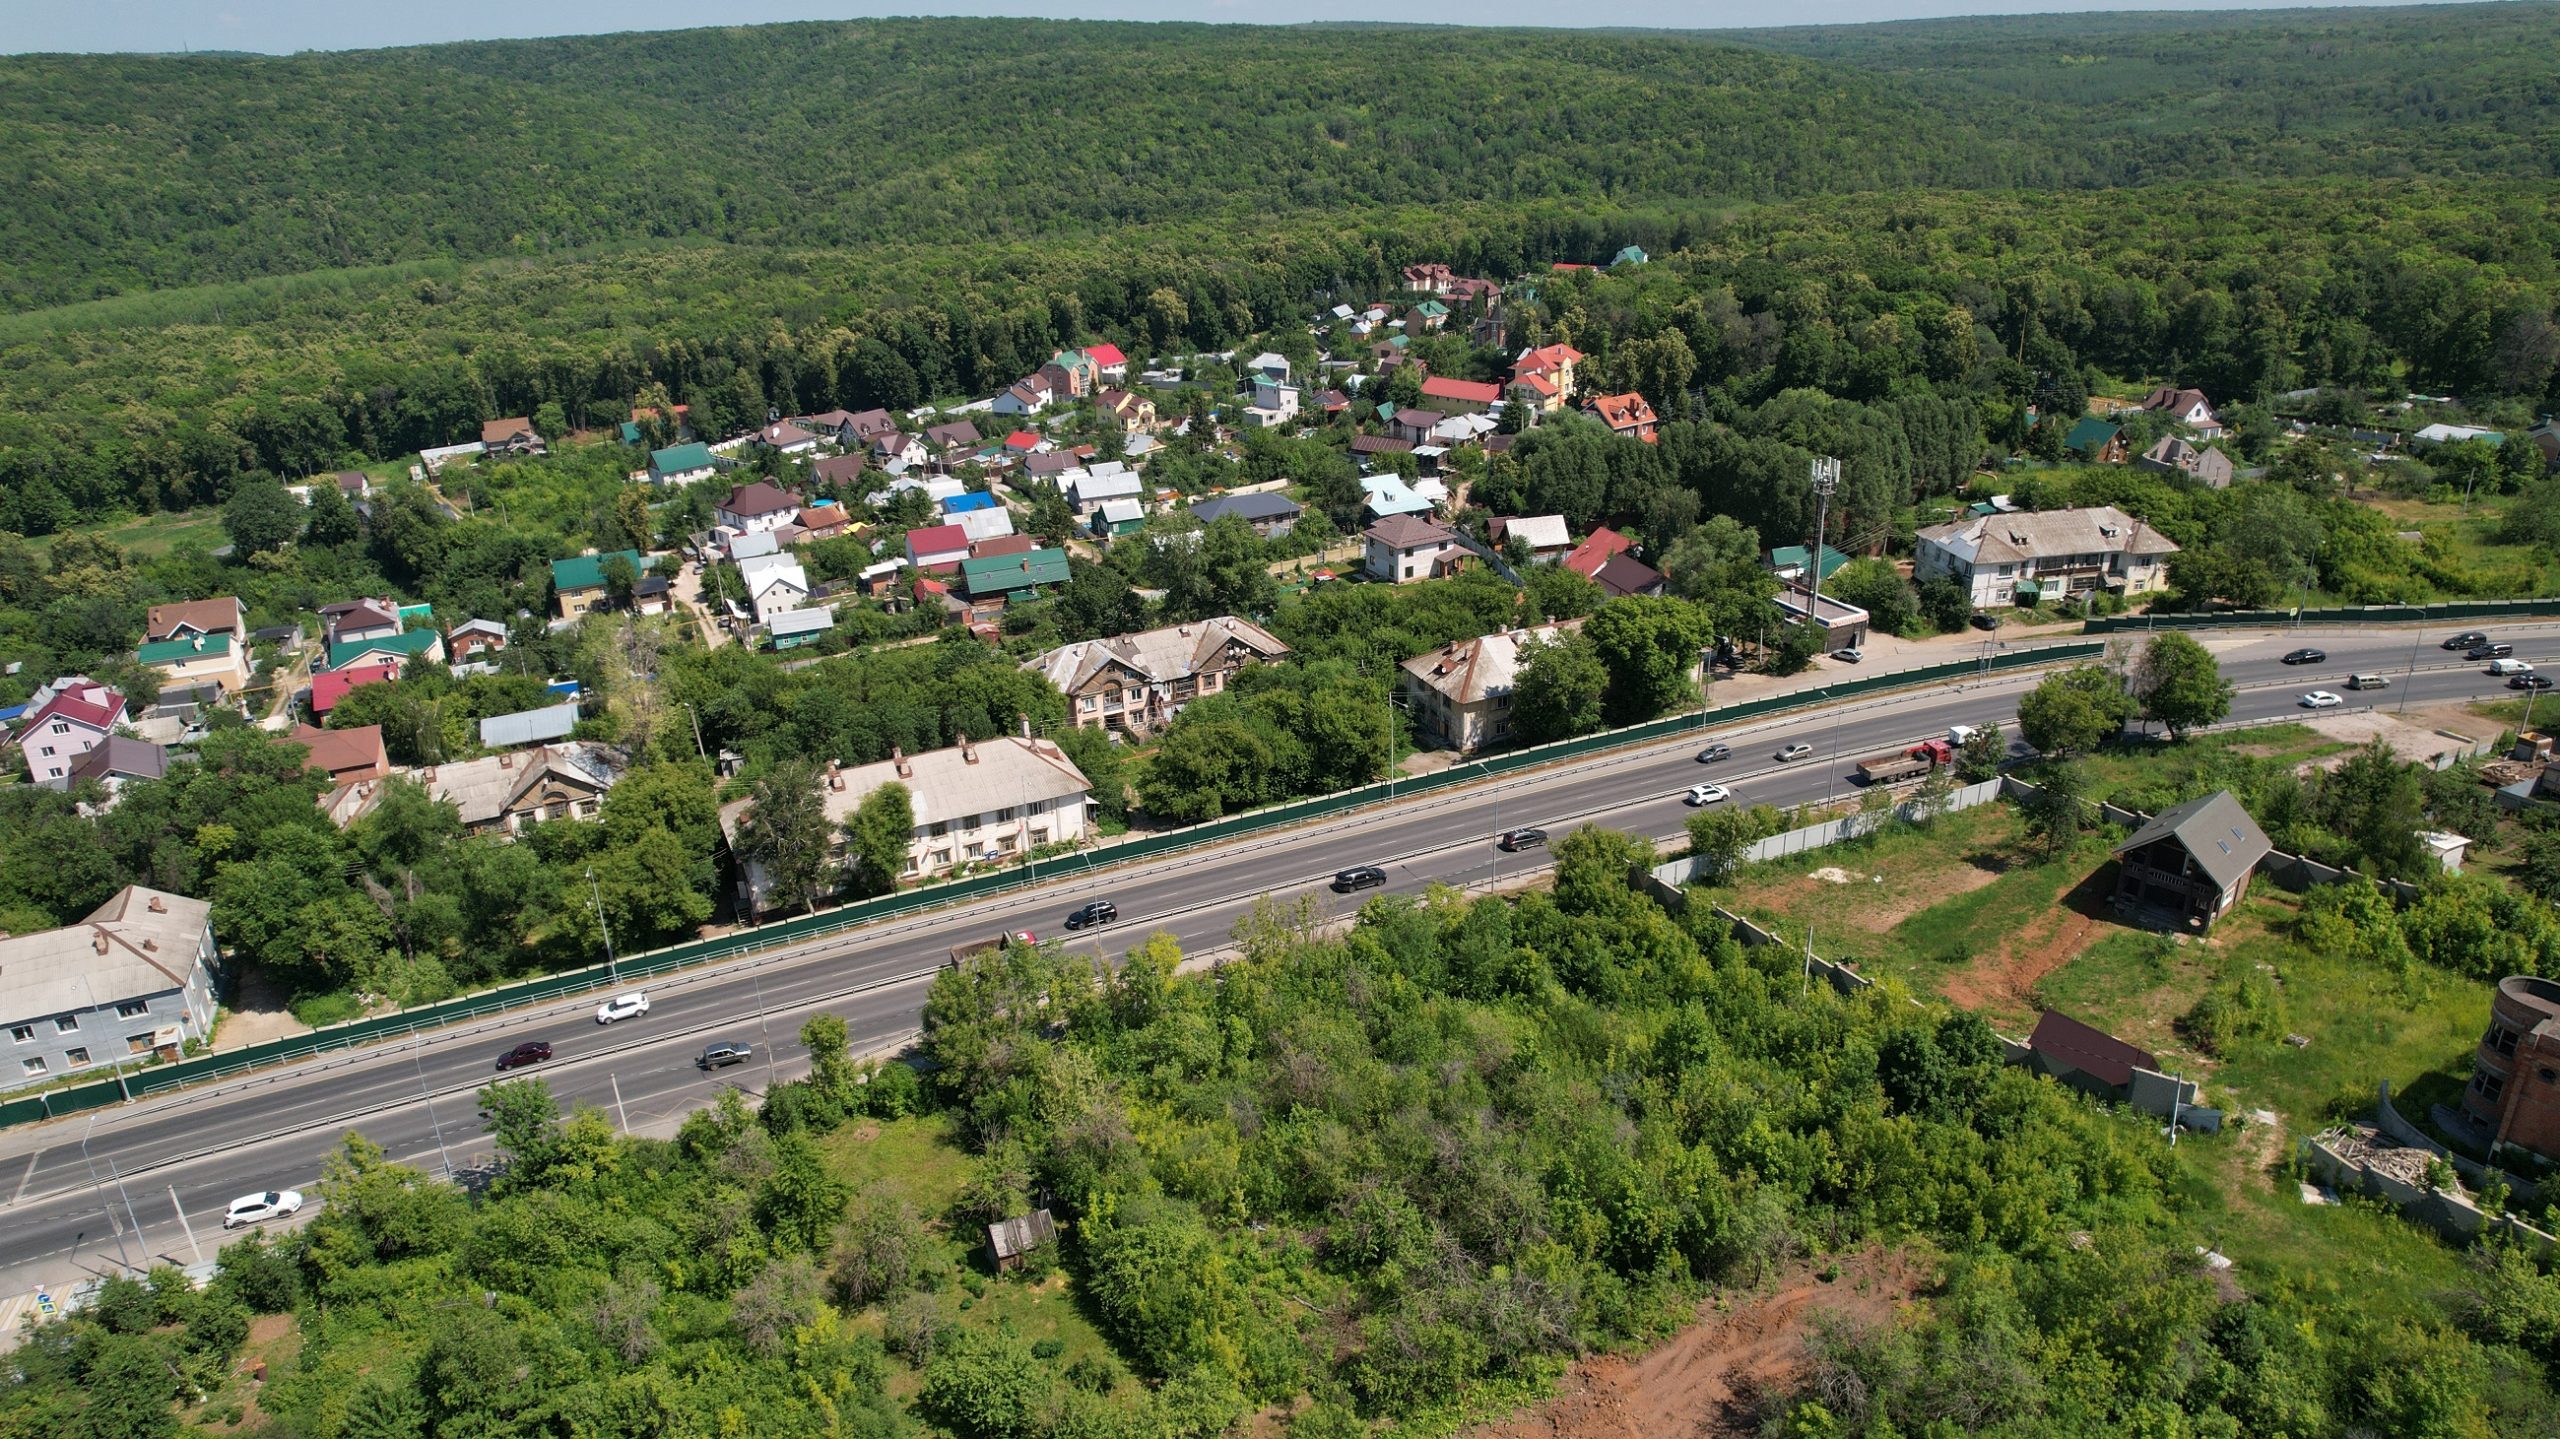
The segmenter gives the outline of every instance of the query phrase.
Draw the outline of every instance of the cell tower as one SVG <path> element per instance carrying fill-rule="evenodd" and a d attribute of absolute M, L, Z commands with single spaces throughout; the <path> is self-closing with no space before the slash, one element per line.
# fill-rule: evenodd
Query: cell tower
<path fill-rule="evenodd" d="M 1822 627 L 1819 612 L 1820 587 L 1823 576 L 1823 558 L 1826 544 L 1828 503 L 1838 488 L 1842 461 L 1831 457 L 1814 457 L 1810 469 L 1811 485 L 1817 501 L 1817 531 L 1810 561 L 1811 580 L 1807 619 L 1819 632 Z"/>

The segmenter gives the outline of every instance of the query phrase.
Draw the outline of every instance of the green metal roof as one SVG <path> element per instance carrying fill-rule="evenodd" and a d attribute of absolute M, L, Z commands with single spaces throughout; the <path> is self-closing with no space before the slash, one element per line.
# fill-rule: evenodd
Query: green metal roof
<path fill-rule="evenodd" d="M 2084 453 L 2102 449 L 2114 440 L 2120 432 L 2119 427 L 2096 417 L 2086 417 L 2075 424 L 2067 434 L 2064 443 L 2066 449 Z"/>
<path fill-rule="evenodd" d="M 716 460 L 705 443 L 689 442 L 654 451 L 651 456 L 652 468 L 663 474 L 713 467 Z"/>
<path fill-rule="evenodd" d="M 1810 547 L 1794 545 L 1775 548 L 1771 553 L 1771 568 L 1776 569 L 1793 569 L 1800 570 L 1810 567 Z M 1821 575 L 1827 579 L 1851 558 L 1826 544 L 1822 548 L 1822 562 Z"/>
<path fill-rule="evenodd" d="M 136 652 L 137 661 L 147 666 L 181 661 L 203 655 L 222 655 L 230 652 L 232 635 L 226 631 L 218 631 L 201 637 L 201 643 L 193 637 L 181 637 L 142 645 Z"/>
<path fill-rule="evenodd" d="M 609 554 L 585 555 L 553 561 L 551 567 L 555 591 L 570 592 L 602 587 L 604 583 L 603 563 L 616 554 L 628 559 L 638 573 L 647 573 L 651 562 L 634 550 L 627 549 Z"/>
<path fill-rule="evenodd" d="M 377 639 L 344 641 L 331 645 L 328 654 L 327 667 L 332 670 L 342 669 L 369 653 L 397 653 L 410 658 L 417 657 L 439 642 L 439 637 L 433 629 L 419 629 Z"/>
<path fill-rule="evenodd" d="M 961 565 L 964 583 L 970 595 L 997 594 L 1048 584 L 1061 584 L 1068 580 L 1069 572 L 1066 552 L 1056 549 L 1037 549 L 1026 553 L 964 560 Z"/>

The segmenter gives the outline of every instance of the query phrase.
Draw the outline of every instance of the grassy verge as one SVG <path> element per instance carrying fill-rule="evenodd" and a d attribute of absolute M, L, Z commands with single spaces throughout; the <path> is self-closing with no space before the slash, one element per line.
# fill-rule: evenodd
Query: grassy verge
<path fill-rule="evenodd" d="M 191 511 L 140 516 L 80 526 L 64 532 L 103 536 L 133 558 L 147 560 L 161 557 L 183 548 L 211 549 L 227 543 L 218 509 L 209 507 Z M 30 549 L 44 555 L 59 541 L 60 535 L 32 537 L 27 542 Z"/>

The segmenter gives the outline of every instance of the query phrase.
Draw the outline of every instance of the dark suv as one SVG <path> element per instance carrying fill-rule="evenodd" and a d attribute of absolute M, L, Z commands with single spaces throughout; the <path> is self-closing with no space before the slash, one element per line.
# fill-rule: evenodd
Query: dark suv
<path fill-rule="evenodd" d="M 498 1058 L 495 1068 L 499 1071 L 508 1071 L 519 1067 L 550 1061 L 553 1057 L 553 1050 L 550 1043 L 543 1041 L 530 1041 L 518 1045 Z"/>
<path fill-rule="evenodd" d="M 2488 642 L 2488 637 L 2484 632 L 2472 631 L 2456 635 L 2443 642 L 2441 648 L 2449 651 L 2465 649 Z"/>
<path fill-rule="evenodd" d="M 697 1067 L 707 1071 L 745 1063 L 752 1057 L 752 1045 L 741 1042 L 721 1042 L 707 1045 L 697 1058 Z"/>
<path fill-rule="evenodd" d="M 1115 901 L 1104 899 L 1090 900 L 1078 910 L 1068 915 L 1065 921 L 1066 928 L 1072 930 L 1115 923 L 1119 918 Z"/>
<path fill-rule="evenodd" d="M 1332 882 L 1332 887 L 1335 891 L 1348 893 L 1367 888 L 1384 886 L 1387 878 L 1385 871 L 1378 866 L 1356 866 L 1339 871 Z"/>
<path fill-rule="evenodd" d="M 1531 827 L 1506 831 L 1497 838 L 1498 847 L 1507 852 L 1544 847 L 1548 841 L 1548 834 L 1542 829 Z"/>
<path fill-rule="evenodd" d="M 2478 661 L 2509 657 L 2513 655 L 2513 645 L 2505 642 L 2482 642 L 2474 645 L 2466 654 L 2467 660 Z"/>

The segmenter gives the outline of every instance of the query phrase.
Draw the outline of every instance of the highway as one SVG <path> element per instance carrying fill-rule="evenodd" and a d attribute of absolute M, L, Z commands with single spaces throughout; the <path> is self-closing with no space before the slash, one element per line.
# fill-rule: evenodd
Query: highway
<path fill-rule="evenodd" d="M 1371 896 L 1331 894 L 1331 874 L 1356 862 L 1384 866 L 1390 893 L 1516 879 L 1544 868 L 1541 854 L 1504 855 L 1490 841 L 1501 829 L 1534 824 L 1557 832 L 1585 820 L 1666 839 L 1680 832 L 1687 786 L 1709 778 L 1733 788 L 1737 802 L 1789 805 L 1852 795 L 1854 762 L 1962 724 L 1998 720 L 2013 737 L 2015 701 L 2040 676 L 2035 672 L 1869 697 L 1442 791 L 1302 827 L 1106 871 L 1070 873 L 1039 888 L 828 936 L 650 983 L 651 1013 L 607 1027 L 593 1021 L 594 995 L 0 1135 L 0 1274 L 22 1278 L 194 1257 L 175 1205 L 208 1247 L 231 1198 L 266 1187 L 310 1188 L 344 1131 L 359 1128 L 396 1158 L 435 1173 L 471 1171 L 491 1156 L 470 1094 L 493 1077 L 494 1058 L 526 1038 L 552 1041 L 556 1059 L 532 1069 L 568 1104 L 594 1104 L 636 1132 L 660 1132 L 731 1084 L 752 1090 L 806 1072 L 795 1031 L 813 1012 L 846 1016 L 858 1051 L 910 1036 L 935 967 L 952 944 L 1025 928 L 1087 953 L 1112 955 L 1161 929 L 1194 955 L 1219 948 L 1257 899 L 1314 895 L 1329 913 L 1345 915 Z M 2501 679 L 2435 646 L 2453 627 L 2350 632 L 2304 629 L 2204 636 L 2239 689 L 2233 719 L 2302 717 L 2298 696 L 2321 687 L 2375 708 L 2511 696 Z M 2560 622 L 2492 628 L 2540 669 L 2560 668 Z M 755 1062 L 706 1076 L 692 1059 L 711 1040 L 746 1040 L 759 1046 Z M 1116 900 L 1122 920 L 1106 931 L 1068 934 L 1062 917 L 1096 895 Z M 2394 688 L 2367 695 L 2345 691 L 2352 671 L 2390 674 Z M 2306 643 L 2328 650 L 2326 663 L 2287 668 L 2278 656 Z M 1709 738 L 1732 745 L 1732 759 L 1703 766 L 1693 756 Z M 1781 765 L 1773 752 L 1796 740 L 1814 745 L 1812 757 Z"/>

